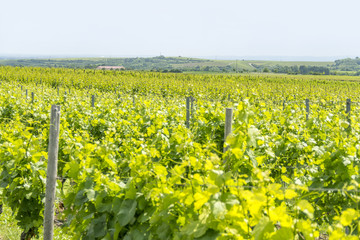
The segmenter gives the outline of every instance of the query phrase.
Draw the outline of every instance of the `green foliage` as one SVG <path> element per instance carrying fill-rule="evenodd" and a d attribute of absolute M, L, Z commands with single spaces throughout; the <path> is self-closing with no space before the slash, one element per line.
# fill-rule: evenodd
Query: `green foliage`
<path fill-rule="evenodd" d="M 349 58 L 337 60 L 335 62 L 335 69 L 342 71 L 359 71 L 360 69 L 360 59 L 357 57 L 353 59 Z"/>
<path fill-rule="evenodd" d="M 245 76 L 199 75 L 145 72 L 112 72 L 81 70 L 1 67 L 0 107 L 0 185 L 2 201 L 10 207 L 24 232 L 31 233 L 41 232 L 43 214 L 50 105 L 56 103 L 61 103 L 61 120 L 58 175 L 65 179 L 63 183 L 58 180 L 57 195 L 64 205 L 64 210 L 57 213 L 57 218 L 65 222 L 65 228 L 75 239 L 314 239 L 324 233 L 335 239 L 353 239 L 359 237 L 359 133 L 360 129 L 359 108 L 354 104 L 351 111 L 349 129 L 349 117 L 345 112 L 345 99 L 350 98 L 355 102 L 359 101 L 360 89 L 354 77 L 342 82 L 338 77 L 318 76 Z M 234 107 L 233 133 L 227 140 L 223 139 L 225 107 Z M 188 95 L 194 98 L 189 130 L 185 125 L 185 99 Z M 24 89 L 34 92 L 37 100 L 33 104 L 25 98 Z M 304 98 L 310 98 L 311 112 L 306 120 Z M 97 95 L 95 107 L 90 106 L 90 95 Z M 229 150 L 223 154 L 224 141 Z M 59 96 L 54 86 L 60 86 Z M 351 231 L 345 232 L 345 226 Z"/>

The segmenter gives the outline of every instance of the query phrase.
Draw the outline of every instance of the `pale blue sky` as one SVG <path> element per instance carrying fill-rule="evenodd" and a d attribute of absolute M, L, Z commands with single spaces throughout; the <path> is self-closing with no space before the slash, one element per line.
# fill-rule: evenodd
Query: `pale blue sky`
<path fill-rule="evenodd" d="M 100 1 L 84 0 L 0 0 L 0 55 L 83 55 L 106 56 L 156 56 L 161 53 L 166 56 L 318 56 L 360 56 L 360 41 L 359 18 L 360 0 L 248 0 L 224 0 L 220 1 L 206 0 L 150 0 L 104 0 Z"/>

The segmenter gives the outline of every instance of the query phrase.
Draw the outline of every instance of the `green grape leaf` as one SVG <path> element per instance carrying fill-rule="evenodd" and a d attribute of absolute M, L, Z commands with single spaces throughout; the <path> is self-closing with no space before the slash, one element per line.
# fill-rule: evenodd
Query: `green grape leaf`
<path fill-rule="evenodd" d="M 275 227 L 273 223 L 266 217 L 263 217 L 255 227 L 252 233 L 253 237 L 254 235 L 255 240 L 261 240 L 265 239 L 265 236 L 267 236 L 271 233 L 275 231 Z"/>
<path fill-rule="evenodd" d="M 293 230 L 290 228 L 285 228 L 284 227 L 280 228 L 280 229 L 276 231 L 274 235 L 272 235 L 270 239 L 273 240 L 290 240 L 294 239 Z"/>
<path fill-rule="evenodd" d="M 117 220 L 121 227 L 122 226 L 126 226 L 132 220 L 135 215 L 137 203 L 135 199 L 126 199 L 122 201 L 122 202 L 117 213 Z"/>

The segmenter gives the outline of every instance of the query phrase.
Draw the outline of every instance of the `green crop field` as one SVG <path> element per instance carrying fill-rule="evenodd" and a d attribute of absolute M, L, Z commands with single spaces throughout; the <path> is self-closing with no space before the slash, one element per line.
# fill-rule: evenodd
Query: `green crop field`
<path fill-rule="evenodd" d="M 43 225 L 51 105 L 60 105 L 60 126 L 55 217 L 57 224 L 55 235 L 60 239 L 223 239 L 360 239 L 360 179 L 359 175 L 360 157 L 360 77 L 239 74 L 235 75 L 181 74 L 151 72 L 119 71 L 3 66 L 0 71 L 0 191 L 4 212 L 0 217 L 0 238 L 20 238 L 21 231 L 25 239 L 41 237 Z M 232 125 L 230 134 L 224 139 L 226 109 L 232 109 L 234 115 L 226 120 Z M 7 229 L 16 229 L 15 236 L 9 236 Z"/>

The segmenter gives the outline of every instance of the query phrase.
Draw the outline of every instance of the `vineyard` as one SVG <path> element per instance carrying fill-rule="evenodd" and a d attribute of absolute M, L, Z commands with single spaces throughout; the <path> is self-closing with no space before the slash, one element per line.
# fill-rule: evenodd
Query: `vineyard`
<path fill-rule="evenodd" d="M 202 75 L 144 72 L 16 67 L 0 67 L 0 198 L 3 205 L 10 208 L 23 231 L 23 240 L 35 237 L 43 226 L 51 105 L 60 105 L 60 127 L 55 216 L 62 227 L 76 239 L 124 239 L 128 240 L 153 239 L 279 239 L 360 239 L 360 175 L 360 78 L 335 76 L 249 75 Z M 231 134 L 224 140 L 226 107 L 233 109 Z"/>

